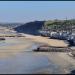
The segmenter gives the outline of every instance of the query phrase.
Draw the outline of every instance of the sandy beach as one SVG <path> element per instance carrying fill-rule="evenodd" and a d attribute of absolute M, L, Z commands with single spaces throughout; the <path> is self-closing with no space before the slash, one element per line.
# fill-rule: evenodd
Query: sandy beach
<path fill-rule="evenodd" d="M 43 67 L 43 68 L 41 68 L 34 71 L 34 69 L 33 69 L 33 72 L 30 73 L 37 73 L 37 74 L 50 74 L 50 73 L 58 73 L 59 72 L 59 75 L 60 73 L 70 73 L 71 70 L 73 70 L 75 68 L 75 60 L 66 53 L 60 53 L 60 52 L 57 52 L 57 53 L 56 52 L 33 52 L 32 50 L 31 52 L 27 52 L 28 49 L 31 49 L 32 46 L 33 46 L 35 43 L 38 43 L 39 44 L 39 43 L 47 44 L 51 46 L 57 46 L 58 47 L 58 46 L 61 46 L 61 47 L 67 47 L 67 44 L 63 41 L 62 40 L 53 40 L 53 39 L 50 39 L 48 37 L 34 36 L 33 35 L 27 35 L 27 34 L 24 34 L 25 37 L 8 37 L 6 38 L 5 45 L 0 46 L 0 62 L 2 62 L 1 60 L 3 60 L 4 59 L 6 62 L 10 63 L 9 65 L 9 69 L 8 66 L 6 65 L 7 66 L 7 69 L 5 70 L 5 66 L 3 67 L 3 69 L 0 68 L 0 73 L 16 73 L 16 72 L 19 73 L 17 67 L 19 67 L 20 69 L 23 69 L 23 70 L 20 70 L 20 73 L 27 73 L 26 71 L 23 71 L 24 69 L 27 69 L 25 67 L 22 67 L 27 64 L 28 65 L 29 64 L 30 65 L 31 62 L 31 65 L 33 65 L 32 61 L 33 62 L 33 59 L 35 61 L 35 58 L 37 60 L 37 64 L 35 63 L 34 64 L 36 64 L 35 66 L 32 66 L 32 68 L 37 68 L 37 66 L 36 65 L 41 63 L 39 63 L 37 58 L 39 57 L 39 61 L 44 62 L 42 61 L 43 59 L 48 60 L 48 63 L 51 63 L 52 60 L 53 64 L 56 64 L 58 66 L 58 69 L 56 69 L 57 71 L 55 71 L 53 72 L 53 69 L 50 66 L 48 66 L 48 64 L 46 63 L 47 67 Z M 13 64 L 13 67 L 11 67 L 11 65 L 10 65 L 11 63 L 9 61 L 12 61 L 12 63 L 15 63 Z M 11 60 L 8 61 L 7 59 L 10 58 Z M 16 66 L 17 64 L 16 62 L 20 63 L 18 64 L 18 66 Z M 8 72 L 8 70 L 12 70 L 10 72 Z M 32 56 L 32 60 L 30 60 Z M 28 61 L 28 63 L 26 63 L 26 61 Z M 20 56 L 22 56 L 21 58 Z M 43 57 L 42 59 L 41 57 Z M 22 60 L 21 62 L 20 60 Z M 25 62 L 26 64 L 24 64 Z M 15 70 L 15 68 L 17 69 Z M 29 57 L 29 56 L 31 56 Z M 16 60 L 16 62 L 15 61 Z M 5 63 L 4 64 L 5 65 Z M 40 66 L 38 65 L 40 67 Z M 29 69 L 28 70 L 29 71 Z M 1 70 L 3 70 L 1 71 Z M 17 57 L 17 58 L 16 58 Z M 16 58 L 16 59 L 15 58 Z M 41 58 L 41 59 L 40 58 Z M 23 59 L 23 60 L 22 60 Z M 13 60 L 13 61 L 12 60 Z M 19 62 L 18 62 L 19 61 Z M 43 63 L 42 63 L 43 64 Z M 30 66 L 29 66 L 30 67 Z M 28 73 L 29 73 L 29 72 Z"/>
<path fill-rule="evenodd" d="M 10 55 L 11 56 L 23 51 L 27 50 L 28 48 L 32 47 L 33 44 L 32 41 L 31 41 L 28 39 L 16 37 L 14 38 L 6 38 L 7 41 L 4 42 L 8 45 L 0 46 L 0 57 L 3 58 L 1 57 L 6 57 Z"/>
<path fill-rule="evenodd" d="M 46 44 L 51 46 L 55 46 L 59 47 L 57 46 L 62 47 L 67 47 L 67 45 L 64 41 L 60 40 L 49 39 L 48 37 L 36 36 L 25 34 L 24 33 L 25 37 L 7 37 L 5 41 L 8 45 L 2 46 L 0 48 L 0 57 L 4 56 L 3 57 L 6 55 L 8 56 L 10 54 L 14 54 L 19 52 L 24 51 L 30 47 L 32 47 L 33 43 L 37 42 L 35 43 L 41 43 Z"/>
<path fill-rule="evenodd" d="M 49 37 L 36 36 L 32 35 L 25 34 L 23 35 L 27 37 L 24 38 L 28 38 L 36 42 L 43 43 L 47 44 L 51 46 L 62 47 L 67 47 L 69 45 L 62 40 L 50 39 L 49 38 Z"/>

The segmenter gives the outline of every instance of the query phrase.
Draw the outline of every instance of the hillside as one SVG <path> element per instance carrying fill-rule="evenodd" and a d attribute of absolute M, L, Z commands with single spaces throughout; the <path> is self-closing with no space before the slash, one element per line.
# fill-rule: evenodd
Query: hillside
<path fill-rule="evenodd" d="M 39 29 L 42 29 L 43 24 L 44 26 L 44 21 L 33 21 L 35 22 L 30 22 L 22 25 L 15 28 L 14 29 L 18 32 L 29 34 L 35 35 L 39 35 L 39 31 L 38 33 Z"/>
<path fill-rule="evenodd" d="M 50 20 L 45 22 L 44 26 L 46 29 L 55 30 L 55 31 L 58 30 L 68 30 L 75 29 L 75 19 L 71 19 L 69 20 Z"/>
<path fill-rule="evenodd" d="M 60 30 L 58 31 L 65 30 L 69 31 L 74 30 L 75 32 L 75 19 L 71 19 L 69 20 L 55 20 L 41 21 L 37 21 L 29 22 L 25 24 L 23 24 L 15 28 L 14 28 L 17 32 L 29 34 L 35 35 L 39 35 L 39 30 L 44 29 L 48 29 L 54 31 Z"/>

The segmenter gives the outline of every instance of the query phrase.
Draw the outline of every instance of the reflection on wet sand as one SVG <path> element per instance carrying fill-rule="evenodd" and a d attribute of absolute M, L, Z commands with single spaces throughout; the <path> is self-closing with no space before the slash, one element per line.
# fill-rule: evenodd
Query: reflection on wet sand
<path fill-rule="evenodd" d="M 15 74 L 37 74 L 35 73 L 40 74 L 57 74 L 64 73 L 68 73 L 75 68 L 75 60 L 71 59 L 73 58 L 68 57 L 68 55 L 64 53 L 59 53 L 43 52 L 33 52 L 32 49 L 37 47 L 39 44 L 40 43 L 36 40 L 37 41 L 28 38 L 22 37 L 16 37 L 12 38 L 6 38 L 5 42 L 0 42 L 0 74 L 12 74 L 10 73 Z"/>
<path fill-rule="evenodd" d="M 24 39 L 24 41 L 21 41 L 21 39 L 20 38 L 6 38 L 6 41 L 5 42 L 0 43 L 1 46 L 0 46 L 0 57 L 6 57 L 10 55 L 10 56 L 14 54 L 17 54 L 17 53 L 25 50 L 29 48 L 32 47 L 33 44 L 34 43 L 26 39 L 26 40 Z M 22 40 L 23 40 L 23 39 Z"/>

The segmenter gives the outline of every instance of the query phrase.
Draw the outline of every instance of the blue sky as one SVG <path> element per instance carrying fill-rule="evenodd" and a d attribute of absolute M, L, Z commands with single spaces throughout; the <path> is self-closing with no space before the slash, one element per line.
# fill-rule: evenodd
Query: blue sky
<path fill-rule="evenodd" d="M 0 22 L 26 22 L 38 20 L 42 20 L 57 19 L 55 18 L 60 19 L 65 19 L 67 16 L 68 19 L 75 18 L 75 1 L 0 1 Z"/>

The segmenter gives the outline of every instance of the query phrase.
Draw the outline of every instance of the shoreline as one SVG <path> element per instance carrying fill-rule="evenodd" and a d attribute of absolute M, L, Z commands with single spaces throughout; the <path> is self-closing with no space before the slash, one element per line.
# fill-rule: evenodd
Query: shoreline
<path fill-rule="evenodd" d="M 34 41 L 35 42 L 47 44 L 50 46 L 61 47 L 67 47 L 69 45 L 62 40 L 53 39 L 49 39 L 49 37 L 36 36 L 27 34 L 23 34 L 25 35 L 25 38 L 28 38 Z"/>
<path fill-rule="evenodd" d="M 0 57 L 5 57 L 9 55 L 12 55 L 13 53 L 13 55 L 17 53 L 19 53 L 23 51 L 27 51 L 29 49 L 33 49 L 33 48 L 30 47 L 33 47 L 35 43 L 36 44 L 38 44 L 36 45 L 35 46 L 34 48 L 36 48 L 37 46 L 38 45 L 42 44 L 46 44 L 52 46 L 59 46 L 57 45 L 62 46 L 67 46 L 67 44 L 65 44 L 65 42 L 61 40 L 59 40 L 49 39 L 48 37 L 36 36 L 31 35 L 27 34 L 24 34 L 22 35 L 26 37 L 6 37 L 5 43 L 7 44 L 8 42 L 8 45 L 2 46 L 0 48 Z M 32 51 L 33 50 L 31 50 L 31 51 Z"/>
<path fill-rule="evenodd" d="M 5 57 L 7 57 L 8 55 L 8 57 L 16 54 L 31 48 L 33 45 L 35 43 L 30 40 L 23 38 L 11 38 L 10 41 L 8 37 L 8 41 L 6 38 L 7 41 L 3 42 L 9 45 L 7 45 L 1 46 L 0 49 L 0 58 Z M 10 46 L 10 44 L 11 44 L 11 45 Z"/>
<path fill-rule="evenodd" d="M 35 36 L 31 35 L 27 35 L 24 37 L 11 37 L 6 38 L 7 41 L 5 42 L 10 44 L 11 43 L 14 45 L 9 46 L 11 45 L 5 46 L 0 47 L 0 59 L 6 59 L 7 60 L 9 58 L 13 60 L 14 60 L 15 56 L 16 57 L 20 58 L 19 57 L 18 55 L 22 55 L 23 57 L 23 53 L 25 56 L 25 54 L 33 56 L 32 55 L 35 57 L 37 56 L 38 58 L 38 56 L 43 57 L 43 55 L 46 59 L 47 57 L 50 64 L 50 61 L 54 62 L 54 64 L 58 65 L 61 70 L 59 70 L 63 73 L 68 73 L 73 69 L 75 68 L 75 60 L 71 58 L 68 54 L 67 56 L 67 53 L 62 53 L 64 52 L 60 53 L 62 52 L 35 52 L 31 51 L 31 53 L 29 52 L 25 52 L 29 49 L 33 49 L 31 47 L 35 44 L 39 44 L 37 45 L 42 44 L 47 44 L 51 46 L 51 45 L 58 46 L 58 45 L 63 46 L 67 46 L 67 44 L 65 44 L 65 42 L 61 40 L 54 40 L 53 42 L 53 39 L 48 39 L 48 37 Z M 39 71 L 38 69 L 35 73 L 36 73 L 39 74 L 37 73 L 44 74 L 42 73 L 46 74 L 50 74 L 50 67 L 46 67 L 46 69 L 45 67 Z M 26 56 L 22 58 L 28 57 Z M 17 65 L 20 66 L 22 65 Z M 24 60 L 26 60 L 25 58 Z M 28 60 L 30 60 L 29 58 Z M 9 39 L 10 38 L 10 41 Z"/>

